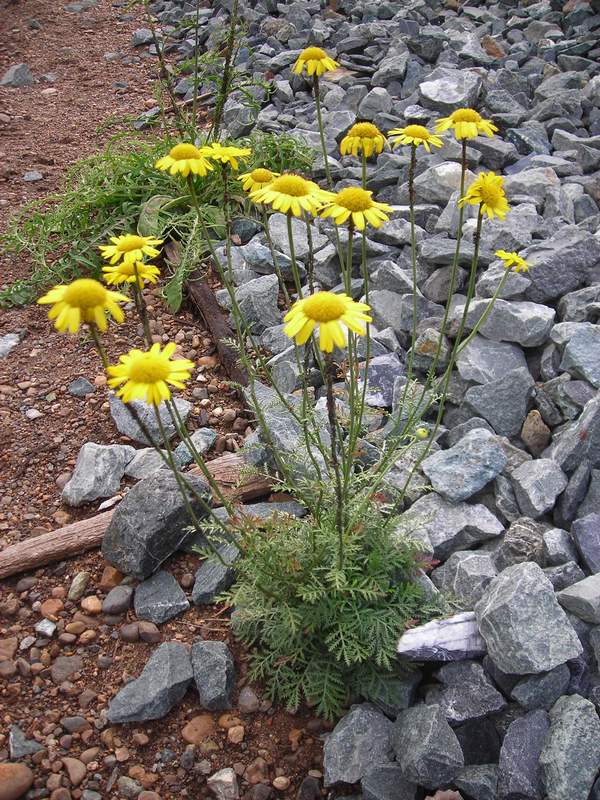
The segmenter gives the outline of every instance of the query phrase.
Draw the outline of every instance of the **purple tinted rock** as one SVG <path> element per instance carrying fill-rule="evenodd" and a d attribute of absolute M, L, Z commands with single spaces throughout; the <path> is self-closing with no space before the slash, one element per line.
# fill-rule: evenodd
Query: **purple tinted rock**
<path fill-rule="evenodd" d="M 499 764 L 498 793 L 500 800 L 541 800 L 543 792 L 539 760 L 549 728 L 548 714 L 543 710 L 530 712 L 510 725 L 501 748 Z"/>
<path fill-rule="evenodd" d="M 583 562 L 593 575 L 600 572 L 600 513 L 593 513 L 574 521 L 571 529 L 571 533 L 574 541 L 581 556 Z"/>

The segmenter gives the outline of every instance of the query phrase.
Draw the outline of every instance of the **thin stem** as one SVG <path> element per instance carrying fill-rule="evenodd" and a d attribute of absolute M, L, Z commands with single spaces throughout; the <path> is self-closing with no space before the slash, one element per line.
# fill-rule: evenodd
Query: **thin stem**
<path fill-rule="evenodd" d="M 320 137 L 321 147 L 323 155 L 327 184 L 329 190 L 331 191 L 333 186 L 324 132 L 319 89 L 319 77 L 315 74 L 313 77 L 313 84 L 315 100 L 317 119 Z"/>
<path fill-rule="evenodd" d="M 336 526 L 338 534 L 338 569 L 342 569 L 344 556 L 344 535 L 345 521 L 344 498 L 342 486 L 342 478 L 338 459 L 337 444 L 337 427 L 336 410 L 333 389 L 333 362 L 330 354 L 325 354 L 325 366 L 326 398 L 331 440 L 331 463 L 335 479 L 336 505 Z"/>
<path fill-rule="evenodd" d="M 314 262 L 313 241 L 311 223 L 309 216 L 305 212 L 304 217 L 306 226 L 308 247 L 308 254 L 307 273 L 309 290 L 310 294 L 314 293 Z"/>
<path fill-rule="evenodd" d="M 362 154 L 362 187 L 365 191 L 367 188 L 367 160 L 366 153 L 363 147 Z"/>
<path fill-rule="evenodd" d="M 277 253 L 274 247 L 270 231 L 268 214 L 264 206 L 261 206 L 262 222 L 268 246 L 273 260 L 274 268 L 278 278 L 280 287 L 285 299 L 287 307 L 290 308 L 291 302 L 290 297 L 278 262 Z"/>
<path fill-rule="evenodd" d="M 222 79 L 219 89 L 212 128 L 213 138 L 218 139 L 221 125 L 224 106 L 230 92 L 230 88 L 232 80 L 232 58 L 235 42 L 235 36 L 237 25 L 239 0 L 234 0 L 231 12 L 229 29 L 225 52 L 225 60 Z"/>
<path fill-rule="evenodd" d="M 199 18 L 200 4 L 198 1 L 196 4 L 195 31 L 194 54 L 194 80 L 193 87 L 192 110 L 192 124 L 194 131 L 194 137 L 195 139 L 197 115 L 198 89 L 198 77 L 199 55 L 200 46 L 199 41 Z"/>
<path fill-rule="evenodd" d="M 90 335 L 93 341 L 97 351 L 101 359 L 104 369 L 108 369 L 109 363 L 108 357 L 100 338 L 99 332 L 95 323 L 91 322 L 93 323 L 88 323 L 88 327 L 90 332 Z"/>
<path fill-rule="evenodd" d="M 292 224 L 292 215 L 289 211 L 286 215 L 287 233 L 290 252 L 290 256 L 292 264 L 292 271 L 295 287 L 299 298 L 302 298 L 302 289 L 296 258 Z"/>
<path fill-rule="evenodd" d="M 140 281 L 137 262 L 134 262 L 134 272 L 135 276 L 134 291 L 134 297 L 137 310 L 143 325 L 144 335 L 148 347 L 152 347 L 152 338 L 146 304 L 142 291 L 143 281 Z"/>

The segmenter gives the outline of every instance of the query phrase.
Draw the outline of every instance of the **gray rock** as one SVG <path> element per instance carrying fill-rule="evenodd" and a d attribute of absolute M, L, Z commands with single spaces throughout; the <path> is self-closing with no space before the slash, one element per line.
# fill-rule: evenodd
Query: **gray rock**
<path fill-rule="evenodd" d="M 232 584 L 235 578 L 234 562 L 239 556 L 239 549 L 233 544 L 225 544 L 218 547 L 218 552 L 224 563 L 220 562 L 217 558 L 210 558 L 204 561 L 196 572 L 194 585 L 192 591 L 192 602 L 197 605 L 214 603 L 220 593 L 228 589 Z"/>
<path fill-rule="evenodd" d="M 554 323 L 555 311 L 544 305 L 523 301 L 509 301 L 498 298 L 495 302 L 491 312 L 481 328 L 480 333 L 487 338 L 496 341 L 516 342 L 524 347 L 536 347 L 544 344 L 547 340 Z M 490 301 L 474 299 L 470 304 L 467 316 L 467 329 L 471 330 L 484 312 Z M 462 317 L 465 303 L 461 300 L 452 307 L 451 316 L 451 321 L 456 324 Z"/>
<path fill-rule="evenodd" d="M 546 672 L 578 655 L 583 650 L 576 634 L 558 603 L 551 584 L 537 564 L 527 562 L 506 568 L 489 585 L 482 598 L 474 607 L 481 634 L 486 642 L 489 654 L 494 663 L 506 673 L 518 675 Z"/>
<path fill-rule="evenodd" d="M 361 787 L 363 800 L 415 800 L 417 789 L 416 785 L 405 780 L 401 768 L 396 765 L 391 764 L 378 767 L 369 772 L 361 781 Z"/>
<path fill-rule="evenodd" d="M 275 263 L 273 255 L 270 248 L 260 243 L 255 237 L 246 245 L 239 249 L 249 267 L 255 272 L 262 275 L 276 274 Z M 285 280 L 293 280 L 292 261 L 286 254 L 275 252 L 275 256 L 277 267 Z M 306 272 L 304 268 L 301 264 L 297 264 L 298 270 L 301 278 L 305 276 Z"/>
<path fill-rule="evenodd" d="M 373 120 L 379 114 L 391 111 L 393 103 L 392 98 L 386 89 L 382 87 L 375 87 L 368 92 L 361 102 L 358 109 L 359 116 L 364 119 L 369 120 Z"/>
<path fill-rule="evenodd" d="M 235 668 L 233 658 L 225 642 L 215 641 L 196 640 L 193 644 L 191 650 L 191 660 L 194 679 L 198 693 L 201 707 L 211 711 L 219 711 L 231 708 L 231 697 L 235 683 Z"/>
<path fill-rule="evenodd" d="M 570 612 L 585 621 L 595 625 L 600 624 L 600 573 L 590 576 L 560 591 L 557 596 L 561 605 Z"/>
<path fill-rule="evenodd" d="M 224 768 L 211 775 L 207 780 L 207 785 L 211 792 L 217 800 L 237 800 L 239 797 L 239 792 L 237 776 L 235 772 L 232 768 Z"/>
<path fill-rule="evenodd" d="M 550 566 L 557 566 L 568 562 L 577 560 L 577 552 L 572 539 L 568 532 L 559 528 L 554 528 L 547 531 L 543 534 L 543 553 L 546 564 Z"/>
<path fill-rule="evenodd" d="M 117 615 L 126 612 L 130 607 L 133 594 L 133 586 L 122 584 L 111 589 L 102 603 L 102 610 L 104 614 L 111 615 Z"/>
<path fill-rule="evenodd" d="M 42 173 L 37 170 L 28 170 L 23 175 L 23 181 L 28 182 L 37 182 L 43 180 L 44 176 Z"/>
<path fill-rule="evenodd" d="M 550 712 L 550 728 L 540 756 L 540 769 L 548 800 L 587 800 L 589 794 L 597 774 L 600 761 L 600 720 L 593 704 L 579 695 L 575 694 L 560 698 Z"/>
<path fill-rule="evenodd" d="M 236 289 L 235 294 L 240 313 L 242 317 L 244 325 L 250 328 L 253 334 L 260 335 L 267 328 L 281 322 L 281 316 L 277 304 L 279 288 L 279 283 L 276 275 L 266 275 L 249 281 Z"/>
<path fill-rule="evenodd" d="M 557 498 L 566 487 L 568 482 L 567 477 L 555 461 L 545 458 L 541 458 L 527 462 L 511 472 L 511 479 L 517 500 L 522 513 L 535 519 L 540 517 L 553 508 Z"/>
<path fill-rule="evenodd" d="M 102 552 L 104 558 L 123 572 L 141 580 L 151 575 L 163 561 L 178 549 L 190 535 L 189 528 L 191 521 L 174 476 L 167 470 L 161 470 L 134 486 L 115 510 L 103 539 Z M 198 476 L 188 475 L 185 479 L 204 500 L 204 504 L 194 497 L 190 498 L 191 505 L 198 519 L 204 517 L 206 504 L 210 502 L 210 494 L 206 482 Z"/>
<path fill-rule="evenodd" d="M 109 399 L 110 414 L 119 432 L 137 443 L 147 445 L 153 443 L 162 444 L 163 440 L 155 416 L 154 408 L 143 401 L 137 399 L 128 405 L 133 407 L 151 438 L 152 442 L 148 440 L 140 427 L 127 409 L 126 405 L 115 395 L 111 395 Z M 165 403 L 161 403 L 158 407 L 161 421 L 169 439 L 175 435 L 176 429 Z M 174 402 L 183 422 L 185 422 L 192 407 L 191 403 L 181 398 L 175 398 Z"/>
<path fill-rule="evenodd" d="M 567 344 L 565 348 L 559 370 L 569 372 L 574 378 L 580 378 L 589 382 L 596 388 L 600 388 L 600 327 L 592 327 L 577 331 Z"/>
<path fill-rule="evenodd" d="M 153 448 L 144 448 L 135 452 L 135 455 L 125 468 L 125 475 L 138 480 L 148 477 L 166 466 L 162 456 Z M 163 451 L 165 458 L 167 451 Z"/>
<path fill-rule="evenodd" d="M 406 372 L 405 367 L 395 353 L 390 353 L 371 358 L 368 363 L 367 376 L 368 387 L 365 398 L 368 406 L 379 408 L 392 408 L 393 392 L 396 378 L 404 376 Z M 364 369 L 359 384 L 359 389 L 362 389 L 364 382 Z"/>
<path fill-rule="evenodd" d="M 443 67 L 438 67 L 428 76 L 428 80 L 419 85 L 419 92 L 421 101 L 425 107 L 430 108 L 437 112 L 449 114 L 458 107 L 476 107 L 477 100 L 482 86 L 482 81 L 480 76 L 468 70 L 456 70 Z"/>
<path fill-rule="evenodd" d="M 210 428 L 199 428 L 191 434 L 190 438 L 193 446 L 200 457 L 212 447 L 217 437 L 217 432 Z M 175 449 L 174 454 L 179 465 L 184 466 L 194 462 L 194 456 L 186 442 L 182 441 Z"/>
<path fill-rule="evenodd" d="M 71 506 L 79 506 L 100 498 L 111 497 L 119 491 L 121 481 L 127 465 L 135 455 L 135 450 L 129 445 L 101 445 L 89 442 L 81 447 L 72 476 L 63 489 L 62 498 L 65 503 Z"/>
<path fill-rule="evenodd" d="M 43 749 L 43 746 L 33 739 L 28 740 L 22 730 L 16 724 L 11 724 L 9 730 L 9 734 L 8 741 L 10 758 L 13 760 L 24 758 L 37 752 Z"/>
<path fill-rule="evenodd" d="M 139 677 L 122 688 L 109 704 L 107 718 L 110 723 L 138 722 L 162 718 L 178 703 L 182 700 L 193 677 L 192 666 L 187 648 L 182 644 L 174 642 L 167 642 L 160 645 L 150 657 Z"/>
<path fill-rule="evenodd" d="M 394 724 L 393 729 L 392 741 L 396 759 L 400 766 L 406 779 L 429 789 L 435 789 L 439 786 L 452 782 L 464 764 L 463 752 L 454 732 L 447 722 L 443 711 L 439 706 L 420 704 L 401 713 Z"/>
<path fill-rule="evenodd" d="M 555 236 L 527 249 L 524 255 L 532 267 L 527 274 L 531 282 L 526 292 L 527 299 L 539 303 L 547 302 L 579 288 L 592 274 L 591 270 L 600 262 L 600 241 L 590 233 L 575 226 L 564 226 Z"/>
<path fill-rule="evenodd" d="M 0 358 L 4 358 L 8 356 L 11 351 L 21 342 L 25 335 L 25 331 L 19 331 L 15 333 L 10 333 L 0 336 Z"/>
<path fill-rule="evenodd" d="M 0 86 L 4 86 L 14 88 L 21 88 L 34 85 L 35 81 L 29 68 L 26 63 L 21 63 L 12 66 L 6 71 L 0 80 Z"/>
<path fill-rule="evenodd" d="M 576 513 L 577 517 L 582 518 L 594 513 L 600 508 L 600 469 L 594 469 L 589 471 L 589 483 L 583 499 Z"/>
<path fill-rule="evenodd" d="M 505 342 L 495 342 L 477 334 L 470 343 L 460 351 L 457 360 L 457 368 L 462 378 L 482 384 L 503 378 L 505 374 L 515 369 L 523 368 L 527 366 L 523 351 L 515 345 Z"/>
<path fill-rule="evenodd" d="M 458 789 L 474 800 L 497 800 L 498 768 L 497 764 L 467 765 L 457 775 L 454 782 Z"/>
<path fill-rule="evenodd" d="M 447 500 L 457 502 L 468 499 L 495 478 L 504 468 L 507 462 L 507 458 L 496 436 L 479 427 L 469 432 L 452 447 L 447 450 L 441 450 L 425 459 L 422 464 L 422 469 L 431 482 L 433 488 Z"/>
<path fill-rule="evenodd" d="M 83 377 L 78 377 L 69 383 L 68 387 L 68 391 L 70 395 L 78 397 L 84 397 L 95 392 L 95 386 Z"/>
<path fill-rule="evenodd" d="M 600 467 L 600 396 L 588 401 L 577 421 L 565 427 L 559 435 L 555 437 L 550 447 L 544 452 L 544 456 L 554 459 L 567 474 L 572 474 L 585 458 L 591 467 Z"/>
<path fill-rule="evenodd" d="M 399 640 L 397 651 L 401 657 L 417 661 L 441 661 L 446 662 L 459 661 L 480 656 L 486 654 L 486 645 L 479 633 L 478 625 L 473 612 L 463 612 L 443 620 L 436 620 L 407 630 Z"/>
<path fill-rule="evenodd" d="M 132 46 L 135 47 L 141 46 L 147 44 L 151 44 L 153 41 L 153 35 L 151 29 L 147 28 L 138 28 L 133 32 L 132 37 Z"/>
<path fill-rule="evenodd" d="M 445 563 L 431 573 L 431 580 L 440 591 L 457 601 L 460 607 L 465 610 L 472 610 L 475 604 L 481 597 L 488 584 L 498 574 L 491 554 L 481 551 L 459 551 L 452 554 Z"/>
<path fill-rule="evenodd" d="M 574 521 L 571 531 L 572 537 L 585 565 L 593 575 L 600 572 L 600 514 L 593 513 Z"/>
<path fill-rule="evenodd" d="M 434 675 L 444 686 L 430 688 L 426 695 L 425 700 L 428 705 L 438 705 L 450 725 L 455 726 L 471 720 L 481 719 L 499 711 L 506 705 L 506 701 L 489 680 L 480 664 L 473 661 L 463 661 L 443 665 Z"/>
<path fill-rule="evenodd" d="M 391 328 L 398 335 L 412 331 L 413 307 L 412 295 L 408 294 L 400 295 L 386 289 L 380 289 L 371 291 L 368 298 L 374 325 L 379 329 Z M 430 318 L 443 318 L 443 307 L 430 301 L 421 295 L 417 295 L 417 322 Z"/>
<path fill-rule="evenodd" d="M 277 213 L 269 216 L 269 230 L 275 249 L 290 258 L 291 254 L 287 229 L 286 215 Z M 310 247 L 305 222 L 296 218 L 292 218 L 292 233 L 296 258 L 302 261 L 309 255 Z M 315 252 L 325 247 L 329 242 L 327 237 L 313 228 L 312 237 L 313 251 Z"/>
<path fill-rule="evenodd" d="M 521 367 L 506 373 L 503 378 L 492 380 L 483 385 L 471 387 L 465 394 L 464 401 L 468 409 L 476 415 L 484 418 L 490 423 L 497 434 L 507 436 L 514 436 L 520 432 L 527 413 L 529 400 L 532 394 L 534 382 L 527 368 Z"/>
<path fill-rule="evenodd" d="M 500 754 L 498 778 L 498 797 L 502 800 L 541 800 L 543 793 L 542 779 L 539 760 L 549 728 L 548 714 L 544 711 L 538 710 L 529 713 L 511 723 L 504 738 Z"/>
<path fill-rule="evenodd" d="M 135 590 L 134 605 L 135 612 L 138 619 L 148 620 L 156 624 L 161 624 L 176 616 L 180 613 L 187 610 L 190 604 L 176 579 L 170 573 L 161 570 L 138 585 Z"/>
<path fill-rule="evenodd" d="M 525 677 L 514 686 L 510 694 L 512 699 L 518 702 L 520 706 L 529 711 L 539 709 L 549 710 L 560 696 L 567 693 L 570 681 L 570 670 L 566 664 L 561 664 L 549 672 Z"/>
<path fill-rule="evenodd" d="M 452 504 L 435 494 L 429 494 L 417 500 L 402 516 L 396 530 L 398 535 L 411 537 L 429 544 L 436 559 L 444 560 L 453 552 L 466 549 L 500 535 L 503 531 L 503 526 L 486 507 L 480 504 L 474 505 L 463 503 Z"/>
<path fill-rule="evenodd" d="M 450 162 L 445 162 L 441 164 L 433 165 L 425 170 L 415 178 L 414 185 L 416 198 L 419 203 L 431 203 L 441 206 L 446 206 L 454 194 L 460 189 L 461 173 L 461 168 L 458 163 Z M 466 176 L 467 184 L 471 182 L 475 176 L 469 171 Z"/>
<path fill-rule="evenodd" d="M 556 593 L 583 580 L 585 575 L 576 562 L 571 561 L 560 565 L 549 567 L 544 569 L 544 573 L 551 583 Z"/>
<path fill-rule="evenodd" d="M 392 749 L 391 738 L 393 725 L 380 711 L 370 704 L 354 705 L 349 712 L 337 724 L 325 742 L 323 756 L 324 786 L 328 787 L 340 782 L 345 783 L 356 783 L 360 781 L 376 768 L 392 762 Z"/>

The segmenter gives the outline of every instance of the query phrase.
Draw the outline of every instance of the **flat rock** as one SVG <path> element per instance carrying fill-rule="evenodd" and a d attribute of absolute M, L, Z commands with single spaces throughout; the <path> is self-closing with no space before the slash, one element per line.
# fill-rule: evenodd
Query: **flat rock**
<path fill-rule="evenodd" d="M 89 442 L 81 447 L 72 476 L 65 486 L 62 493 L 62 499 L 67 505 L 78 506 L 95 500 L 99 498 L 111 497 L 119 491 L 121 481 L 127 465 L 135 455 L 135 451 L 133 447 L 126 445 L 101 445 Z"/>
<path fill-rule="evenodd" d="M 492 684 L 480 664 L 474 661 L 462 661 L 443 665 L 434 675 L 443 686 L 434 686 L 427 692 L 425 700 L 428 705 L 438 705 L 450 725 L 455 726 L 471 720 L 482 719 L 505 708 L 506 701 L 502 695 Z"/>
<path fill-rule="evenodd" d="M 584 621 L 591 623 L 595 625 L 600 624 L 600 572 L 577 582 L 559 592 L 557 596 L 561 606 Z"/>
<path fill-rule="evenodd" d="M 235 668 L 233 658 L 226 644 L 219 641 L 212 641 L 196 640 L 193 644 L 191 650 L 191 660 L 195 684 L 197 689 L 201 707 L 211 711 L 225 710 L 231 708 L 231 696 L 235 683 Z"/>
<path fill-rule="evenodd" d="M 173 575 L 165 571 L 161 570 L 138 585 L 135 590 L 134 605 L 135 612 L 138 619 L 148 620 L 156 624 L 161 624 L 187 610 L 190 605 L 184 592 Z"/>
<path fill-rule="evenodd" d="M 511 472 L 511 479 L 518 504 L 521 511 L 524 515 L 537 519 L 553 508 L 557 498 L 566 488 L 568 481 L 567 477 L 560 467 L 555 461 L 545 458 L 541 458 L 526 462 Z"/>
<path fill-rule="evenodd" d="M 469 611 L 453 615 L 445 620 L 435 620 L 428 623 L 410 628 L 401 636 L 397 648 L 397 652 L 402 658 L 418 661 L 433 661 L 448 662 L 459 661 L 484 655 L 487 650 L 486 643 L 480 634 L 474 612 Z"/>
<path fill-rule="evenodd" d="M 122 688 L 109 704 L 107 718 L 111 723 L 138 722 L 162 718 L 183 698 L 193 678 L 192 666 L 189 653 L 185 645 L 175 642 L 165 642 L 156 649 L 147 662 L 139 677 Z"/>
<path fill-rule="evenodd" d="M 490 657 L 495 664 L 504 672 L 517 675 L 546 672 L 582 653 L 582 647 L 575 632 L 557 601 L 552 585 L 538 565 L 529 561 L 506 568 L 492 581 L 475 607 L 475 611 L 481 635 L 485 639 Z"/>
<path fill-rule="evenodd" d="M 459 353 L 456 364 L 458 371 L 462 378 L 482 384 L 493 380 L 502 379 L 507 372 L 527 366 L 523 351 L 517 346 L 508 342 L 501 342 L 490 340 L 478 334 Z"/>
<path fill-rule="evenodd" d="M 498 341 L 514 342 L 524 347 L 536 347 L 545 343 L 548 339 L 555 320 L 555 311 L 547 306 L 527 301 L 510 301 L 499 298 L 495 301 L 492 310 L 480 329 L 480 334 L 491 340 Z M 469 330 L 473 328 L 488 306 L 489 300 L 480 300 L 476 298 L 470 304 L 466 323 Z M 456 325 L 462 317 L 464 310 L 464 302 L 460 301 L 452 306 L 451 319 Z"/>
<path fill-rule="evenodd" d="M 109 408 L 111 416 L 119 433 L 140 444 L 147 445 L 154 443 L 159 445 L 163 443 L 163 438 L 158 425 L 153 407 L 140 400 L 135 400 L 128 405 L 133 407 L 145 429 L 148 433 L 152 441 L 149 440 L 134 418 L 128 410 L 126 405 L 115 395 L 110 395 L 109 400 Z M 164 429 L 169 439 L 175 435 L 176 427 L 165 404 L 161 403 L 158 407 L 160 418 Z M 181 398 L 174 398 L 174 403 L 183 422 L 187 419 L 192 407 L 191 403 Z"/>
<path fill-rule="evenodd" d="M 377 767 L 390 764 L 393 757 L 391 739 L 393 723 L 371 704 L 361 704 L 353 707 L 337 724 L 325 742 L 323 756 L 324 785 L 328 787 L 338 783 L 358 783 Z"/>
<path fill-rule="evenodd" d="M 543 791 L 539 760 L 549 728 L 548 714 L 544 711 L 538 710 L 529 713 L 511 723 L 505 735 L 500 754 L 498 778 L 498 797 L 502 800 L 512 800 L 519 797 L 525 800 L 541 800 Z"/>

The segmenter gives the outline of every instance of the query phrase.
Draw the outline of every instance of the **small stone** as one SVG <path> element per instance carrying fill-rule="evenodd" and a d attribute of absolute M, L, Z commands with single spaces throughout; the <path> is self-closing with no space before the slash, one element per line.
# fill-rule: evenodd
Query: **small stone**
<path fill-rule="evenodd" d="M 225 710 L 231 708 L 231 696 L 235 681 L 235 669 L 232 656 L 227 646 L 223 642 L 198 640 L 192 644 L 191 655 L 194 679 L 199 696 L 201 706 L 209 710 Z"/>
<path fill-rule="evenodd" d="M 102 601 L 98 597 L 94 595 L 90 595 L 82 599 L 80 605 L 83 611 L 93 616 L 97 615 L 102 613 Z"/>
<path fill-rule="evenodd" d="M 10 758 L 15 760 L 20 759 L 33 754 L 43 749 L 43 746 L 34 740 L 27 740 L 22 730 L 16 725 L 11 725 L 9 731 L 9 750 Z"/>
<path fill-rule="evenodd" d="M 229 767 L 218 771 L 207 779 L 207 785 L 217 800 L 237 800 L 239 797 L 239 792 L 237 778 L 235 771 Z"/>
<path fill-rule="evenodd" d="M 87 771 L 86 765 L 84 764 L 78 759 L 70 757 L 63 757 L 62 761 L 71 782 L 74 786 L 78 786 L 84 779 L 86 777 Z"/>
<path fill-rule="evenodd" d="M 279 791 L 285 791 L 289 788 L 290 784 L 290 778 L 283 776 L 279 776 L 273 780 L 272 784 L 275 789 Z"/>
<path fill-rule="evenodd" d="M 490 581 L 498 574 L 491 554 L 481 551 L 459 551 L 452 554 L 445 563 L 431 573 L 431 579 L 438 589 L 458 602 L 463 610 L 473 610 L 475 603 L 479 600 Z"/>
<path fill-rule="evenodd" d="M 17 800 L 24 796 L 33 783 L 34 779 L 34 774 L 30 768 L 24 764 L 16 763 L 2 762 L 0 765 L 0 800 Z"/>
<path fill-rule="evenodd" d="M 528 413 L 521 431 L 521 437 L 527 448 L 534 457 L 538 458 L 549 445 L 551 438 L 551 431 L 545 423 L 539 411 L 535 409 Z"/>
<path fill-rule="evenodd" d="M 229 743 L 234 744 L 239 744 L 244 741 L 245 730 L 242 725 L 237 725 L 229 728 L 227 732 L 227 739 Z"/>
<path fill-rule="evenodd" d="M 71 506 L 79 506 L 85 503 L 91 502 L 99 498 L 110 497 L 119 491 L 121 478 L 123 477 L 127 463 L 134 457 L 135 451 L 132 447 L 125 445 L 100 445 L 90 442 L 83 445 L 79 453 L 72 477 L 63 489 L 62 498 L 64 502 Z"/>
<path fill-rule="evenodd" d="M 0 80 L 0 86 L 5 86 L 13 88 L 21 88 L 34 85 L 35 81 L 29 68 L 26 63 L 21 63 L 12 66 L 6 71 Z"/>
<path fill-rule="evenodd" d="M 118 615 L 127 611 L 130 607 L 133 594 L 133 587 L 126 585 L 120 585 L 112 588 L 102 603 L 102 613 L 109 615 Z"/>
<path fill-rule="evenodd" d="M 561 606 L 584 621 L 595 625 L 600 624 L 600 573 L 586 578 L 560 591 L 557 596 Z"/>
<path fill-rule="evenodd" d="M 97 388 L 89 381 L 83 377 L 78 377 L 69 383 L 67 390 L 73 396 L 80 397 L 84 397 L 95 392 Z"/>
<path fill-rule="evenodd" d="M 81 571 L 75 575 L 68 590 L 67 599 L 76 602 L 82 598 L 88 585 L 91 576 L 89 572 Z"/>
<path fill-rule="evenodd" d="M 540 458 L 523 464 L 511 472 L 511 477 L 517 501 L 523 514 L 535 519 L 540 517 L 553 507 L 557 498 L 567 486 L 568 478 L 556 462 L 548 458 Z"/>
<path fill-rule="evenodd" d="M 157 624 L 166 622 L 189 608 L 189 602 L 177 581 L 171 574 L 165 571 L 159 571 L 151 577 L 139 584 L 135 591 L 134 605 L 136 616 L 140 619 L 148 620 Z"/>
<path fill-rule="evenodd" d="M 480 634 L 474 612 L 470 611 L 454 615 L 444 620 L 436 620 L 407 630 L 401 637 L 396 650 L 400 656 L 417 661 L 459 661 L 480 656 L 486 654 L 486 644 Z"/>
<path fill-rule="evenodd" d="M 241 713 L 256 713 L 260 707 L 260 700 L 252 688 L 246 685 L 240 692 L 237 705 Z"/>
<path fill-rule="evenodd" d="M 576 546 L 581 556 L 582 561 L 592 574 L 600 573 L 600 513 L 593 513 L 575 520 L 572 525 L 571 532 L 572 539 Z"/>
<path fill-rule="evenodd" d="M 193 717 L 184 727 L 181 734 L 183 739 L 188 743 L 194 745 L 198 745 L 204 740 L 213 736 L 216 730 L 213 717 L 207 713 Z"/>
<path fill-rule="evenodd" d="M 81 656 L 60 656 L 56 658 L 51 667 L 51 676 L 54 683 L 59 685 L 68 679 L 77 672 L 81 671 L 83 667 L 83 662 Z"/>

